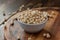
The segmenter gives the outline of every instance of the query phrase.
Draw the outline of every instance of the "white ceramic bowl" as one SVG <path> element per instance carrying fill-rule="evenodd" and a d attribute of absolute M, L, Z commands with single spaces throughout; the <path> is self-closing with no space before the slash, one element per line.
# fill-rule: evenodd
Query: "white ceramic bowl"
<path fill-rule="evenodd" d="M 41 30 L 45 27 L 45 23 L 47 22 L 48 18 L 46 18 L 46 20 L 39 24 L 27 24 L 20 21 L 18 21 L 20 25 L 26 32 L 33 33 L 39 32 Z"/>

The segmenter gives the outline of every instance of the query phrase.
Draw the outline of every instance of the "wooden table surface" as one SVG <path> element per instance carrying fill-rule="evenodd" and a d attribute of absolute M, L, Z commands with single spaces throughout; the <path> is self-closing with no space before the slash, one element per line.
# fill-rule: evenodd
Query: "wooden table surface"
<path fill-rule="evenodd" d="M 21 27 L 20 29 L 18 25 L 20 25 L 16 22 L 14 22 L 14 26 L 10 26 L 11 22 L 10 24 L 10 20 L 12 23 L 11 19 L 14 19 L 16 16 L 15 16 L 12 18 L 7 22 L 5 28 L 4 26 L 5 39 L 6 40 L 19 40 L 17 39 L 24 40 L 28 40 L 29 37 L 31 37 L 31 40 L 60 40 L 60 20 L 59 16 L 60 18 L 60 13 L 59 13 L 55 21 L 54 20 L 54 24 L 51 26 L 50 30 L 48 29 L 49 30 L 44 30 L 44 29 L 37 33 L 32 34 L 30 33 L 25 32 Z M 51 38 L 48 39 L 43 37 L 42 35 L 44 35 L 42 34 L 47 32 L 51 34 Z M 14 30 L 16 29 L 17 31 Z M 17 15 L 19 14 L 15 14 Z M 59 11 L 58 10 L 58 12 L 59 12 Z M 19 16 L 17 16 L 17 17 L 18 17 Z M 10 29 L 10 27 L 11 27 L 11 28 Z M 17 29 L 18 29 L 19 30 L 17 30 Z M 13 31 L 12 32 L 12 30 L 13 30 Z M 17 32 L 18 31 L 20 32 Z M 10 33 L 11 32 L 13 33 Z M 13 36 L 13 34 L 14 34 L 14 35 Z M 18 36 L 17 37 L 17 35 L 18 35 Z M 20 35 L 20 36 L 19 37 L 19 35 Z"/>
<path fill-rule="evenodd" d="M 51 31 L 52 31 L 52 32 L 55 36 L 53 37 L 56 37 L 52 39 L 55 40 L 60 40 L 60 12 L 56 20 L 55 21 L 55 22 Z M 53 31 L 54 31 L 54 32 L 53 33 Z"/>

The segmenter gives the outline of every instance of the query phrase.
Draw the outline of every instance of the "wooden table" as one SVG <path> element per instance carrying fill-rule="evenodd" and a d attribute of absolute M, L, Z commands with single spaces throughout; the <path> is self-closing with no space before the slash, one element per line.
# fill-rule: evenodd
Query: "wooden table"
<path fill-rule="evenodd" d="M 20 26 L 19 23 L 17 23 L 17 19 L 15 19 L 19 17 L 19 12 L 15 15 L 10 18 L 9 20 L 7 21 L 7 23 L 5 24 L 5 27 L 4 27 L 4 34 L 6 35 L 4 36 L 5 40 L 19 40 L 20 39 L 20 40 L 28 40 L 28 38 L 31 38 L 31 40 L 60 40 L 60 25 L 59 24 L 60 24 L 60 18 L 59 18 L 60 17 L 59 11 L 55 12 L 57 14 L 54 16 L 54 19 L 51 18 L 52 20 L 50 21 L 46 24 L 45 28 L 43 29 L 39 32 L 38 33 L 34 33 L 34 34 L 33 33 L 28 33 L 24 31 Z M 51 34 L 51 38 L 48 39 L 42 36 L 43 35 L 43 33 L 46 33 L 47 32 Z M 14 24 L 11 23 L 14 21 Z M 50 12 L 51 10 L 49 10 Z M 52 11 L 53 11 L 53 10 Z M 55 10 L 54 10 L 55 11 Z M 15 20 L 15 21 L 14 20 Z M 48 24 L 48 25 L 47 24 Z"/>

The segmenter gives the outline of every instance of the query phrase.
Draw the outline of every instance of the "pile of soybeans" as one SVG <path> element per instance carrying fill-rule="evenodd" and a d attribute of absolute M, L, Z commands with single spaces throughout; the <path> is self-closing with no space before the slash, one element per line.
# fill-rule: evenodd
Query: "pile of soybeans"
<path fill-rule="evenodd" d="M 45 21 L 47 17 L 47 13 L 48 14 L 46 11 L 42 11 L 29 9 L 30 10 L 26 10 L 21 12 L 19 17 L 19 21 L 20 21 L 27 24 L 39 24 Z"/>

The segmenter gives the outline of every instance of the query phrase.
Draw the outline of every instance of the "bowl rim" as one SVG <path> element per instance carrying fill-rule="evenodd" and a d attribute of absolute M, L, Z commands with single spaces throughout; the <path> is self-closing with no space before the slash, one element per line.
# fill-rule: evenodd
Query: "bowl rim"
<path fill-rule="evenodd" d="M 22 22 L 19 20 L 17 21 L 20 22 L 21 24 L 30 25 L 40 25 L 46 23 L 48 21 L 48 17 L 46 17 L 46 20 L 41 23 L 37 24 L 29 24 Z"/>

